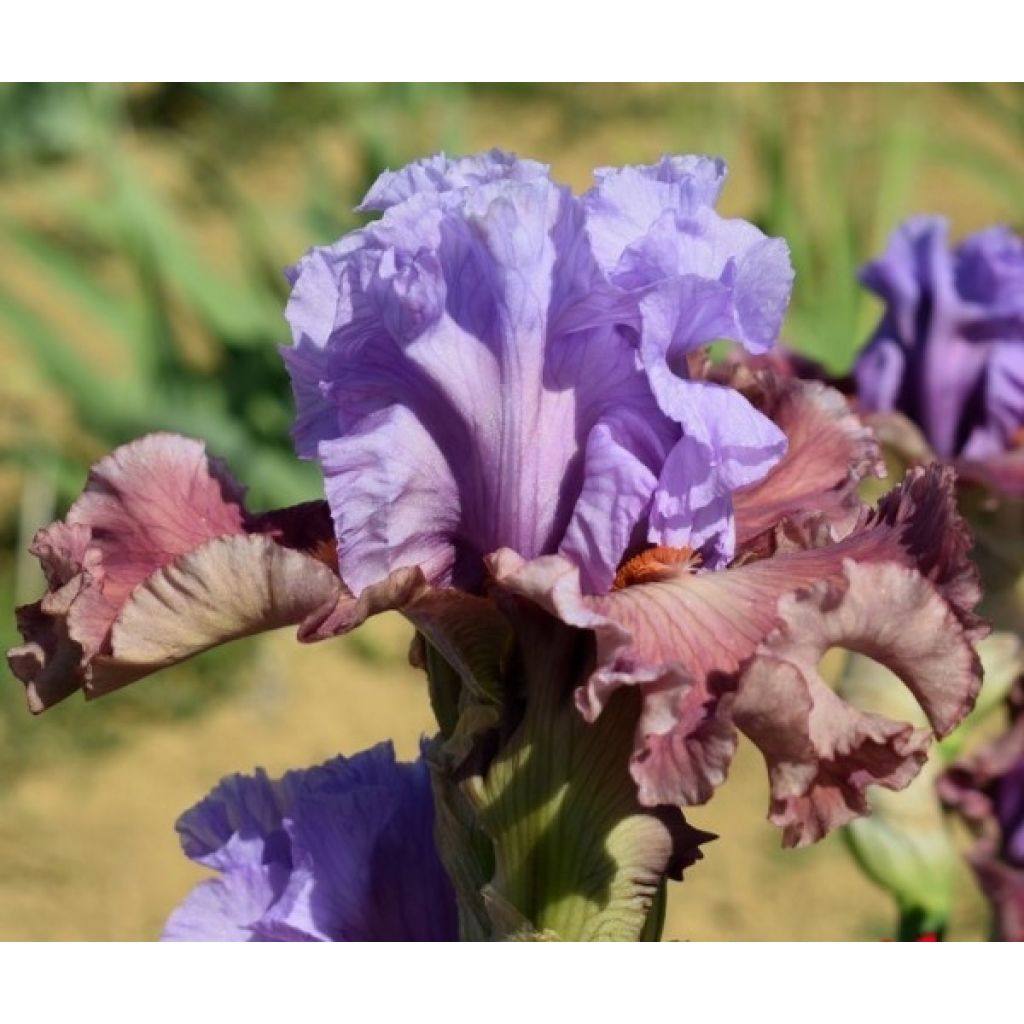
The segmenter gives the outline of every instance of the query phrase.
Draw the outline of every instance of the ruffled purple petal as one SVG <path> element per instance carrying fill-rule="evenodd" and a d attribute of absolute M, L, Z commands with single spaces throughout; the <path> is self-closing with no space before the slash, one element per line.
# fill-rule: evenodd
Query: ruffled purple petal
<path fill-rule="evenodd" d="M 973 430 L 963 447 L 963 457 L 972 460 L 996 458 L 1024 443 L 1024 340 L 993 344 L 985 372 L 984 386 L 987 414 L 983 422 Z"/>
<path fill-rule="evenodd" d="M 161 937 L 162 941 L 209 942 L 237 942 L 258 941 L 257 929 L 259 921 L 280 894 L 284 873 L 279 866 L 239 865 L 223 876 L 199 883 L 171 915 L 166 923 Z"/>
<path fill-rule="evenodd" d="M 596 188 L 581 200 L 549 180 L 542 166 L 493 153 L 454 161 L 440 156 L 381 177 L 366 206 L 385 210 L 383 218 L 326 249 L 313 251 L 290 273 L 294 289 L 289 311 L 295 346 L 288 358 L 298 405 L 296 440 L 303 455 L 315 449 L 323 465 L 345 582 L 357 593 L 404 567 L 421 566 L 430 583 L 475 589 L 481 585 L 483 555 L 507 546 L 528 559 L 561 550 L 580 564 L 587 589 L 606 589 L 628 548 L 644 538 L 656 480 L 672 483 L 665 497 L 699 518 L 710 501 L 714 520 L 703 532 L 729 551 L 729 489 L 751 480 L 781 452 L 780 437 L 748 410 L 741 410 L 734 430 L 724 423 L 710 427 L 690 399 L 676 401 L 670 413 L 655 391 L 651 358 L 638 353 L 636 332 L 672 376 L 688 350 L 724 334 L 760 350 L 774 340 L 789 293 L 792 272 L 783 246 L 744 222 L 722 220 L 710 209 L 724 176 L 724 166 L 705 158 L 666 158 L 653 167 L 600 172 Z M 666 470 L 673 447 L 688 431 L 706 448 L 698 465 L 680 457 Z M 709 489 L 712 497 L 689 498 L 688 491 Z"/>
<path fill-rule="evenodd" d="M 389 210 L 381 221 L 364 230 L 337 271 L 337 290 L 349 299 L 331 304 L 330 318 L 337 313 L 318 391 L 300 373 L 296 379 L 300 422 L 322 424 L 320 395 L 337 408 L 338 428 L 318 439 L 346 582 L 357 592 L 401 566 L 422 565 L 431 580 L 472 585 L 483 553 L 503 543 L 532 555 L 556 549 L 564 537 L 584 483 L 585 448 L 596 425 L 634 419 L 640 426 L 638 445 L 648 449 L 652 433 L 665 448 L 674 430 L 652 401 L 631 346 L 604 314 L 593 327 L 580 328 L 569 312 L 593 298 L 599 275 L 584 238 L 582 212 L 569 193 L 541 177 L 525 175 L 449 192 L 447 202 L 423 192 Z M 619 431 L 624 460 L 656 464 L 660 452 L 637 451 L 631 443 L 637 430 Z M 296 289 L 321 268 L 310 256 L 297 270 Z M 298 345 L 309 317 L 292 321 Z M 606 564 L 615 565 L 622 550 L 601 552 Z"/>
<path fill-rule="evenodd" d="M 311 769 L 291 772 L 275 782 L 260 770 L 253 776 L 233 776 L 221 782 L 208 797 L 182 816 L 177 825 L 186 855 L 221 872 L 219 878 L 201 883 L 170 918 L 164 938 L 287 941 L 443 941 L 458 938 L 455 896 L 433 844 L 434 811 L 429 772 L 423 759 L 411 764 L 397 763 L 391 743 L 383 743 L 349 759 L 339 757 Z"/>
<path fill-rule="evenodd" d="M 786 451 L 786 435 L 769 419 L 757 411 L 739 392 L 710 382 L 686 380 L 675 376 L 664 367 L 652 367 L 652 376 L 661 405 L 683 424 L 684 435 L 666 459 L 654 496 L 649 522 L 648 540 L 659 545 L 700 549 L 707 564 L 715 568 L 729 562 L 735 550 L 735 528 L 732 493 L 757 483 L 776 465 Z"/>
<path fill-rule="evenodd" d="M 447 941 L 457 936 L 454 896 L 448 879 L 433 849 L 433 809 L 428 769 L 422 760 L 400 772 L 379 758 L 373 773 L 356 788 L 351 777 L 326 778 L 300 795 L 294 808 L 290 834 L 306 870 L 295 872 L 291 883 L 267 918 L 272 922 L 282 922 L 326 941 Z"/>
<path fill-rule="evenodd" d="M 669 209 L 683 216 L 714 204 L 725 182 L 727 171 L 723 160 L 702 156 L 665 156 L 655 165 L 618 168 L 600 168 L 594 174 L 597 185 L 583 198 L 587 211 L 587 228 L 595 256 L 605 272 L 610 274 L 615 270 L 624 251 L 646 235 L 657 220 Z"/>
<path fill-rule="evenodd" d="M 549 169 L 547 165 L 528 159 L 522 159 L 496 148 L 475 156 L 451 158 L 442 153 L 417 161 L 397 171 L 385 171 L 378 177 L 357 209 L 362 212 L 383 211 L 419 193 L 442 193 L 502 180 L 523 181 L 546 177 Z"/>
<path fill-rule="evenodd" d="M 883 317 L 855 369 L 859 401 L 869 412 L 901 412 L 917 424 L 936 453 L 945 460 L 960 456 L 976 460 L 996 457 L 1019 443 L 1024 411 L 1024 240 L 1002 226 L 979 232 L 949 250 L 947 221 L 937 217 L 920 217 L 909 220 L 894 232 L 885 253 L 862 270 L 861 281 L 887 303 Z"/>
<path fill-rule="evenodd" d="M 584 200 L 588 213 L 588 228 L 599 263 L 617 287 L 635 293 L 654 286 L 675 282 L 667 300 L 674 308 L 672 338 L 675 355 L 720 338 L 731 338 L 755 352 L 764 352 L 775 342 L 792 288 L 793 272 L 784 240 L 767 238 L 748 221 L 723 219 L 711 208 L 724 179 L 724 165 L 706 158 L 665 159 L 656 166 L 604 173 Z M 686 279 L 709 295 L 717 294 L 712 315 L 703 303 L 686 302 Z"/>
<path fill-rule="evenodd" d="M 176 825 L 183 851 L 189 858 L 209 867 L 224 871 L 238 866 L 276 863 L 290 868 L 289 844 L 284 831 L 282 796 L 263 770 L 259 768 L 253 776 L 234 775 L 225 778 L 200 802 L 180 817 Z"/>
<path fill-rule="evenodd" d="M 622 556 L 637 540 L 637 528 L 648 513 L 658 480 L 654 469 L 664 462 L 665 437 L 654 432 L 643 418 L 614 414 L 595 425 L 588 438 L 584 459 L 584 485 L 559 550 L 579 566 L 584 589 L 596 593 L 606 591 L 611 584 Z"/>
<path fill-rule="evenodd" d="M 963 299 L 975 307 L 978 314 L 986 316 L 991 322 L 987 333 L 997 334 L 1004 339 L 1024 340 L 1024 240 L 1006 225 L 997 225 L 978 232 L 962 241 L 954 253 L 954 274 L 956 290 Z"/>

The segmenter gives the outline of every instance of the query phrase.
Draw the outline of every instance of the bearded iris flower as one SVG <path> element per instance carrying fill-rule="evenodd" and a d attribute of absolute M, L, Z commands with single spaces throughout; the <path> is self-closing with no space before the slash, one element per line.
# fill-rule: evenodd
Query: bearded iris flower
<path fill-rule="evenodd" d="M 950 250 L 947 221 L 938 217 L 917 217 L 895 230 L 884 255 L 866 265 L 860 279 L 886 303 L 882 321 L 854 367 L 858 402 L 868 413 L 900 413 L 919 429 L 923 438 L 915 445 L 910 438 L 904 447 L 931 449 L 939 459 L 954 461 L 965 478 L 1017 498 L 1024 495 L 1024 242 L 1009 228 L 998 226 L 979 231 Z"/>
<path fill-rule="evenodd" d="M 1024 239 L 1006 227 L 996 226 L 974 233 L 951 250 L 947 242 L 947 223 L 940 217 L 918 217 L 896 229 L 885 254 L 862 269 L 862 281 L 887 303 L 881 322 L 855 366 L 856 402 L 884 443 L 890 458 L 904 465 L 925 464 L 939 458 L 957 469 L 959 503 L 976 534 L 976 555 L 987 593 L 983 611 L 997 628 L 1024 635 L 1024 331 Z"/>
<path fill-rule="evenodd" d="M 434 811 L 427 765 L 421 760 L 411 764 L 397 763 L 390 743 L 384 743 L 350 758 L 340 758 L 272 780 L 263 772 L 227 777 L 203 800 L 180 817 L 177 826 L 185 855 L 220 874 L 199 884 L 168 920 L 163 938 L 175 941 L 454 941 L 458 934 L 454 892 L 433 845 Z"/>
<path fill-rule="evenodd" d="M 867 809 L 866 786 L 904 787 L 923 764 L 932 733 L 945 736 L 972 706 L 981 675 L 973 644 L 985 631 L 972 609 L 980 596 L 946 469 L 915 469 L 872 510 L 856 494 L 861 479 L 883 472 L 875 439 L 833 389 L 762 370 L 711 366 L 702 355 L 708 342 L 731 338 L 756 358 L 773 346 L 793 279 L 785 243 L 715 211 L 725 165 L 705 157 L 666 157 L 653 166 L 598 170 L 593 189 L 579 197 L 550 179 L 546 166 L 495 152 L 459 160 L 434 157 L 380 177 L 362 205 L 382 216 L 330 246 L 311 250 L 289 273 L 292 346 L 284 350 L 296 398 L 295 448 L 322 465 L 327 501 L 256 516 L 245 509 L 241 491 L 195 441 L 156 435 L 119 450 L 98 466 L 66 521 L 42 531 L 36 543 L 51 591 L 20 614 L 27 643 L 9 656 L 37 710 L 81 687 L 95 696 L 217 642 L 292 622 L 303 640 L 332 637 L 384 609 L 400 609 L 419 631 L 414 660 L 426 668 L 442 732 L 428 754 L 435 773 L 439 844 L 458 894 L 462 935 L 637 937 L 666 878 L 696 859 L 705 836 L 686 826 L 677 807 L 705 802 L 725 777 L 741 730 L 763 750 L 772 786 L 771 814 L 789 846 L 813 841 Z M 838 697 L 817 674 L 822 654 L 843 645 L 883 662 L 911 689 L 929 724 L 922 728 L 860 711 Z"/>
<path fill-rule="evenodd" d="M 977 840 L 967 858 L 994 911 L 996 938 L 1006 941 L 1024 941 L 1024 686 L 1019 682 L 1009 702 L 1011 722 L 1005 732 L 993 742 L 953 765 L 940 780 L 939 793 L 948 806 L 958 811 L 975 833 Z"/>

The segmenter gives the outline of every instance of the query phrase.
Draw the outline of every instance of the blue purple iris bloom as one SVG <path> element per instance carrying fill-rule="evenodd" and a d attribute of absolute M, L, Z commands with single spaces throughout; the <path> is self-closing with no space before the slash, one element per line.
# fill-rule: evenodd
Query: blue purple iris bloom
<path fill-rule="evenodd" d="M 1024 442 L 1024 239 L 1005 226 L 996 226 L 977 232 L 950 248 L 947 223 L 942 217 L 921 217 L 911 219 L 894 231 L 885 254 L 863 267 L 861 281 L 886 303 L 882 319 L 854 368 L 858 401 L 866 412 L 899 412 L 917 426 L 937 458 L 958 461 L 964 474 L 1013 494 L 1024 493 L 1024 459 L 1019 452 Z"/>
<path fill-rule="evenodd" d="M 1024 684 L 1019 680 L 1009 699 L 1010 721 L 1008 728 L 994 740 L 952 766 L 939 781 L 939 792 L 945 802 L 960 813 L 976 835 L 976 841 L 968 856 L 968 860 L 993 910 L 994 938 L 1005 941 L 1024 941 Z"/>
<path fill-rule="evenodd" d="M 194 861 L 219 873 L 218 877 L 200 883 L 169 918 L 163 939 L 180 941 L 453 941 L 459 938 L 455 895 L 434 846 L 434 807 L 426 762 L 399 763 L 389 742 L 351 757 L 337 757 L 314 768 L 289 772 L 274 781 L 263 772 L 228 777 L 176 823 L 184 852 Z"/>

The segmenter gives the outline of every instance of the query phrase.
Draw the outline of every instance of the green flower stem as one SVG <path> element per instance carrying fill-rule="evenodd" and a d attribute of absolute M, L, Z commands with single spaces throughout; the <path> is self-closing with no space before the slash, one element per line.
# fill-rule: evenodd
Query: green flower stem
<path fill-rule="evenodd" d="M 431 644 L 424 642 L 424 652 L 425 666 L 428 679 L 428 690 L 431 707 L 443 737 L 448 738 L 453 734 L 458 724 L 460 712 L 460 701 L 462 686 L 458 673 L 449 665 Z"/>
<path fill-rule="evenodd" d="M 654 899 L 652 907 L 645 922 L 639 940 L 655 942 L 661 941 L 667 913 L 667 882 L 662 882 Z"/>
<path fill-rule="evenodd" d="M 940 941 L 944 938 L 948 922 L 947 916 L 932 912 L 925 908 L 916 906 L 901 906 L 897 932 L 897 941 L 917 941 L 926 936 L 933 936 Z"/>
<path fill-rule="evenodd" d="M 617 693 L 594 724 L 584 722 L 573 702 L 573 691 L 590 669 L 590 639 L 538 613 L 521 612 L 516 621 L 517 650 L 504 680 L 505 704 L 500 710 L 463 701 L 458 724 L 437 748 L 435 789 L 439 805 L 439 845 L 463 905 L 464 938 L 483 937 L 481 909 L 489 918 L 491 939 L 621 940 L 657 939 L 664 915 L 664 878 L 674 862 L 677 843 L 694 843 L 678 810 L 640 808 L 628 767 L 639 708 L 638 695 L 627 688 Z M 440 676 L 433 689 L 442 690 L 444 668 L 433 663 Z"/>

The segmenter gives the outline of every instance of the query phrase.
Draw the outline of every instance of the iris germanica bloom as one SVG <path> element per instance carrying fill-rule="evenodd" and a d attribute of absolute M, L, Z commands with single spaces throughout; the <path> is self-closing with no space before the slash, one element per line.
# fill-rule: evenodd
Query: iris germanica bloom
<path fill-rule="evenodd" d="M 763 750 L 771 782 L 771 815 L 789 845 L 808 843 L 866 810 L 867 786 L 904 787 L 923 764 L 932 734 L 946 735 L 971 707 L 979 686 L 977 584 L 946 468 L 913 469 L 873 510 L 859 500 L 858 483 L 883 471 L 875 439 L 834 389 L 760 369 L 710 366 L 701 350 L 712 340 L 730 338 L 756 357 L 769 351 L 779 330 L 793 279 L 785 244 L 713 209 L 726 172 L 720 160 L 667 156 L 654 165 L 597 171 L 595 187 L 580 197 L 550 179 L 546 166 L 495 152 L 455 161 L 439 156 L 381 176 L 362 206 L 383 216 L 296 264 L 287 312 L 295 343 L 284 351 L 297 402 L 296 450 L 322 464 L 327 501 L 256 516 L 244 507 L 240 490 L 195 441 L 156 435 L 119 450 L 98 466 L 66 521 L 42 531 L 36 543 L 51 591 L 20 614 L 27 643 L 9 656 L 37 710 L 81 687 L 94 696 L 222 640 L 291 622 L 305 641 L 339 635 L 382 609 L 399 609 L 418 629 L 413 660 L 426 669 L 441 732 L 431 752 L 445 862 L 457 889 L 462 934 L 637 937 L 666 879 L 697 859 L 705 836 L 688 827 L 676 808 L 705 801 L 725 778 L 741 730 Z M 843 645 L 883 662 L 909 687 L 929 723 L 919 727 L 853 708 L 818 676 L 818 661 L 828 648 Z"/>
<path fill-rule="evenodd" d="M 199 884 L 169 919 L 163 938 L 181 941 L 451 941 L 458 938 L 455 896 L 433 843 L 434 812 L 428 769 L 422 759 L 412 764 L 397 763 L 390 743 L 384 743 L 350 758 L 338 757 L 314 768 L 290 772 L 274 781 L 259 769 L 254 775 L 229 777 L 179 819 L 177 826 L 185 855 L 220 874 Z"/>
<path fill-rule="evenodd" d="M 858 400 L 867 412 L 900 412 L 920 429 L 928 445 L 940 459 L 959 460 L 962 471 L 1016 495 L 1024 493 L 1024 245 L 1024 241 L 1007 227 L 992 227 L 974 234 L 950 250 L 947 221 L 938 217 L 918 217 L 895 230 L 885 254 L 862 270 L 861 281 L 885 302 L 885 312 L 872 340 L 859 358 L 855 370 Z"/>
<path fill-rule="evenodd" d="M 1009 727 L 997 740 L 953 766 L 940 781 L 940 792 L 947 804 L 958 810 L 979 837 L 968 857 L 976 876 L 994 911 L 996 938 L 1008 941 L 1024 941 L 1024 687 L 1019 683 L 1009 703 L 1011 719 Z"/>

